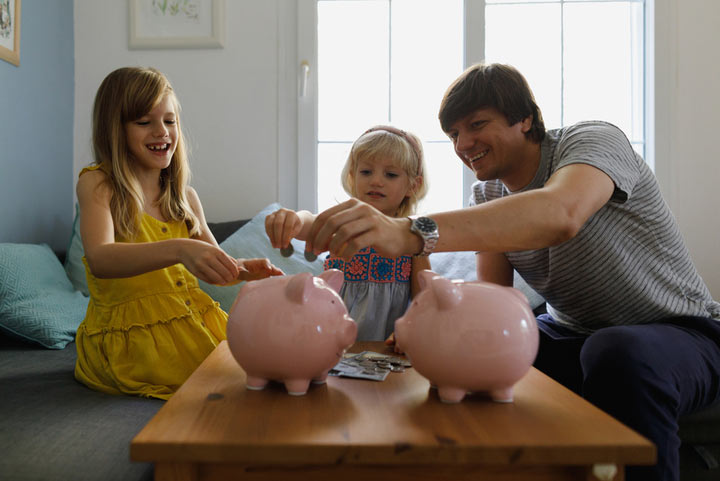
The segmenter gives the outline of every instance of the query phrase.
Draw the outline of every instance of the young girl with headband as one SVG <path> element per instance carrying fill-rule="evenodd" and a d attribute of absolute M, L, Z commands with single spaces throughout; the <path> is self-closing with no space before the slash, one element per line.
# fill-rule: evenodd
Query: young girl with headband
<path fill-rule="evenodd" d="M 190 173 L 179 114 L 180 108 L 173 89 L 166 77 L 155 69 L 128 67 L 115 70 L 104 79 L 96 94 L 93 112 L 93 148 L 96 162 L 81 171 L 77 186 L 81 233 L 90 298 L 86 316 L 78 329 L 76 338 L 77 360 L 74 377 L 91 388 L 111 394 L 127 394 L 168 399 L 226 335 L 227 314 L 199 287 L 197 277 L 212 284 L 224 284 L 284 274 L 266 259 L 233 259 L 220 248 L 207 225 L 197 193 L 188 183 Z"/>
<path fill-rule="evenodd" d="M 372 206 L 387 215 L 397 217 L 406 217 L 414 213 L 418 201 L 424 197 L 427 191 L 427 184 L 424 177 L 425 167 L 423 152 L 420 141 L 414 134 L 386 125 L 378 125 L 366 131 L 354 142 L 341 174 L 342 185 L 348 194 Z M 391 258 L 381 256 L 371 247 L 365 247 L 348 261 L 335 257 L 328 257 L 324 262 L 325 269 L 335 268 L 344 271 L 345 281 L 340 292 L 351 316 L 358 324 L 358 341 L 385 340 L 392 334 L 395 320 L 405 312 L 411 297 L 418 289 L 416 274 L 421 270 L 430 268 L 429 257 L 411 256 L 402 256 Z M 274 248 L 286 248 L 292 238 L 306 239 L 316 215 L 306 211 L 295 211 L 282 208 L 266 217 L 266 231 Z"/>

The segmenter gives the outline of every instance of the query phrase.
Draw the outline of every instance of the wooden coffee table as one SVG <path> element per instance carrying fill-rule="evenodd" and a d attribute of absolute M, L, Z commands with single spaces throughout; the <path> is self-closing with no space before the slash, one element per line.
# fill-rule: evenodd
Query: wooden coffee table
<path fill-rule="evenodd" d="M 230 354 L 227 343 L 223 341 L 178 391 L 131 442 L 131 460 L 155 463 L 155 480 L 284 480 L 305 479 L 317 481 L 426 480 L 565 480 L 624 479 L 624 465 L 655 463 L 655 445 L 532 367 L 516 386 L 514 403 L 501 404 L 473 395 L 458 404 L 443 404 L 427 381 L 411 368 L 401 373 L 390 373 L 384 382 L 329 377 L 326 385 L 312 385 L 305 396 L 289 396 L 282 385 L 271 383 L 263 392 L 245 389 L 245 373 Z M 380 342 L 356 344 L 351 351 L 392 352 Z M 617 469 L 616 477 L 607 476 Z"/>

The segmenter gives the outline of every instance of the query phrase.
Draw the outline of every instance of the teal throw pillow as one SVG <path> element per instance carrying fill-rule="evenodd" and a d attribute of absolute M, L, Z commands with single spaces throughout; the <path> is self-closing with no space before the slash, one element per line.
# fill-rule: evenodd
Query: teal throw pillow
<path fill-rule="evenodd" d="M 2 243 L 0 247 L 0 331 L 5 333 L 51 349 L 64 349 L 69 342 L 74 340 L 77 328 L 85 317 L 88 300 L 83 294 L 74 289 L 57 257 L 46 244 L 24 244 Z"/>
<path fill-rule="evenodd" d="M 252 219 L 221 243 L 220 247 L 231 256 L 237 258 L 267 258 L 276 266 L 281 269 L 287 274 L 295 274 L 303 272 L 310 272 L 316 275 L 323 271 L 323 256 L 311 262 L 304 259 L 304 241 L 292 240 L 294 252 L 290 257 L 283 257 L 278 249 L 273 249 L 265 230 L 265 217 L 282 207 L 278 202 L 269 205 L 256 214 Z M 230 309 L 243 283 L 230 286 L 218 286 L 199 281 L 201 288 L 220 304 L 226 312 Z"/>

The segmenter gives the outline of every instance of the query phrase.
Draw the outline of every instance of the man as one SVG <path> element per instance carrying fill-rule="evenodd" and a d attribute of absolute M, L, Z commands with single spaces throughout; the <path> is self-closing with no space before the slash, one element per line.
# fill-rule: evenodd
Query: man
<path fill-rule="evenodd" d="M 532 93 L 523 76 L 509 65 L 475 65 L 467 70 L 447 89 L 439 114 L 441 125 L 452 141 L 456 154 L 477 176 L 470 207 L 414 220 L 390 218 L 354 199 L 322 212 L 317 218 L 308 237 L 309 248 L 348 257 L 364 246 L 372 246 L 384 255 L 427 254 L 431 251 L 477 251 L 479 279 L 511 286 L 514 269 L 546 299 L 548 312 L 537 319 L 542 342 L 534 365 L 654 442 L 659 452 L 656 466 L 628 468 L 628 479 L 679 480 L 679 438 L 677 434 L 678 416 L 720 400 L 720 304 L 714 301 L 692 263 L 674 219 L 660 193 L 655 177 L 618 128 L 603 122 L 583 122 L 547 133 Z"/>

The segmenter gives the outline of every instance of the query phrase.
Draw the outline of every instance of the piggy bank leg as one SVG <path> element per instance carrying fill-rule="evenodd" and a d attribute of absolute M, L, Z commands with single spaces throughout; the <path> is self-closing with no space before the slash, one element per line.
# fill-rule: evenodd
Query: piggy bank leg
<path fill-rule="evenodd" d="M 446 386 L 438 386 L 438 395 L 443 403 L 457 403 L 461 401 L 464 397 L 467 390 L 459 388 Z"/>
<path fill-rule="evenodd" d="M 312 383 L 315 384 L 325 384 L 329 371 L 330 370 L 326 371 L 325 371 L 318 376 L 314 378 L 313 377 Z"/>
<path fill-rule="evenodd" d="M 306 394 L 310 383 L 310 379 L 289 379 L 284 381 L 285 386 L 287 390 L 290 395 L 299 396 Z"/>
<path fill-rule="evenodd" d="M 505 403 L 513 403 L 513 386 L 507 388 L 494 390 L 489 392 L 491 399 L 496 402 Z"/>
<path fill-rule="evenodd" d="M 264 389 L 267 384 L 268 384 L 269 380 L 264 378 L 248 375 L 246 382 L 246 388 L 250 390 L 260 390 Z"/>

